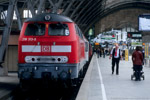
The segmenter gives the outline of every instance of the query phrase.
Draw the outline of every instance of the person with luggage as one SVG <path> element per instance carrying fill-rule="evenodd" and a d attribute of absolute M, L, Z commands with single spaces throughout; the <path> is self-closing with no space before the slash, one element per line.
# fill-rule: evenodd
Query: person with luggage
<path fill-rule="evenodd" d="M 133 68 L 135 72 L 136 81 L 140 80 L 138 81 L 142 80 L 140 79 L 141 69 L 142 71 L 143 57 L 141 50 L 140 52 L 140 48 L 141 47 L 137 46 L 135 51 L 133 52 L 132 56 Z"/>

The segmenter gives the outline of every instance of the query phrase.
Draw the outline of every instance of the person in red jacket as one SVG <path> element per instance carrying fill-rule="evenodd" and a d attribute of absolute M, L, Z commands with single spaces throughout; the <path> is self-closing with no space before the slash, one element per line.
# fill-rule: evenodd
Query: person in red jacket
<path fill-rule="evenodd" d="M 141 50 L 140 52 L 140 47 L 137 46 L 135 51 L 133 52 L 132 56 L 133 68 L 135 72 L 135 74 L 136 80 L 140 80 L 140 73 L 142 69 L 143 60 L 143 56 Z"/>

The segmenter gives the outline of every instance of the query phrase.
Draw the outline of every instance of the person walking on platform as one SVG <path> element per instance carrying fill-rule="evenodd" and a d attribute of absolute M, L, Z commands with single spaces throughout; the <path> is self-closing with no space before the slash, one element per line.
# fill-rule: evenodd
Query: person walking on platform
<path fill-rule="evenodd" d="M 119 63 L 120 59 L 122 59 L 121 49 L 120 51 L 118 44 L 116 44 L 115 48 L 111 50 L 110 57 L 109 58 L 110 60 L 112 56 L 112 75 L 114 72 L 114 68 L 116 63 L 116 75 L 119 75 Z"/>
<path fill-rule="evenodd" d="M 132 56 L 133 68 L 135 72 L 136 81 L 139 80 L 140 80 L 140 73 L 142 69 L 143 59 L 143 57 L 142 52 L 141 52 L 139 47 L 137 46 L 135 51 L 133 52 Z"/>
<path fill-rule="evenodd" d="M 103 47 L 102 50 L 103 58 L 105 58 L 105 49 Z"/>
<path fill-rule="evenodd" d="M 141 51 L 143 56 L 143 64 L 144 66 L 145 56 L 145 51 L 143 47 L 141 47 Z"/>
<path fill-rule="evenodd" d="M 100 48 L 98 48 L 97 51 L 97 56 L 98 58 L 101 57 Z"/>
<path fill-rule="evenodd" d="M 102 55 L 102 48 L 100 46 L 99 51 L 100 58 Z"/>

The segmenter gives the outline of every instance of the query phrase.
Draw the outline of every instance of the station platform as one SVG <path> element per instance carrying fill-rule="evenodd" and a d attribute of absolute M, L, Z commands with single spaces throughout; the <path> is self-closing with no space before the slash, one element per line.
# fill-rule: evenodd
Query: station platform
<path fill-rule="evenodd" d="M 19 83 L 19 79 L 18 78 L 17 73 L 8 73 L 8 76 L 0 76 L 0 100 L 7 100 L 11 95 L 12 91 L 16 88 Z"/>
<path fill-rule="evenodd" d="M 111 61 L 113 61 L 109 59 L 109 55 L 104 58 L 103 57 L 97 58 L 97 56 L 98 55 L 94 54 L 91 61 L 88 69 L 84 79 L 81 85 L 80 89 L 76 98 L 76 100 L 150 100 L 150 67 L 145 66 L 143 69 L 145 77 L 145 80 L 137 81 L 131 80 L 131 74 L 133 74 L 132 64 L 131 57 L 129 57 L 129 61 L 127 61 L 121 60 L 119 66 L 119 75 L 113 74 L 112 75 L 111 66 Z"/>

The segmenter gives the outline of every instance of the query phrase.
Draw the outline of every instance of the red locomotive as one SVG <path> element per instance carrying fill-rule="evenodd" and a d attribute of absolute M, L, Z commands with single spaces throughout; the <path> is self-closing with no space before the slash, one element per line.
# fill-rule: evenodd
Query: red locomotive
<path fill-rule="evenodd" d="M 18 50 L 19 50 L 18 57 L 18 66 L 19 68 L 18 75 L 20 79 L 20 82 L 28 81 L 36 79 L 40 79 L 47 78 L 51 80 L 69 80 L 73 81 L 79 78 L 80 76 L 80 71 L 82 71 L 83 67 L 89 59 L 90 55 L 91 57 L 91 51 L 89 54 L 89 42 L 86 40 L 81 31 L 78 27 L 72 20 L 65 16 L 56 14 L 48 13 L 43 13 L 25 21 L 23 25 L 19 39 L 19 43 Z"/>

